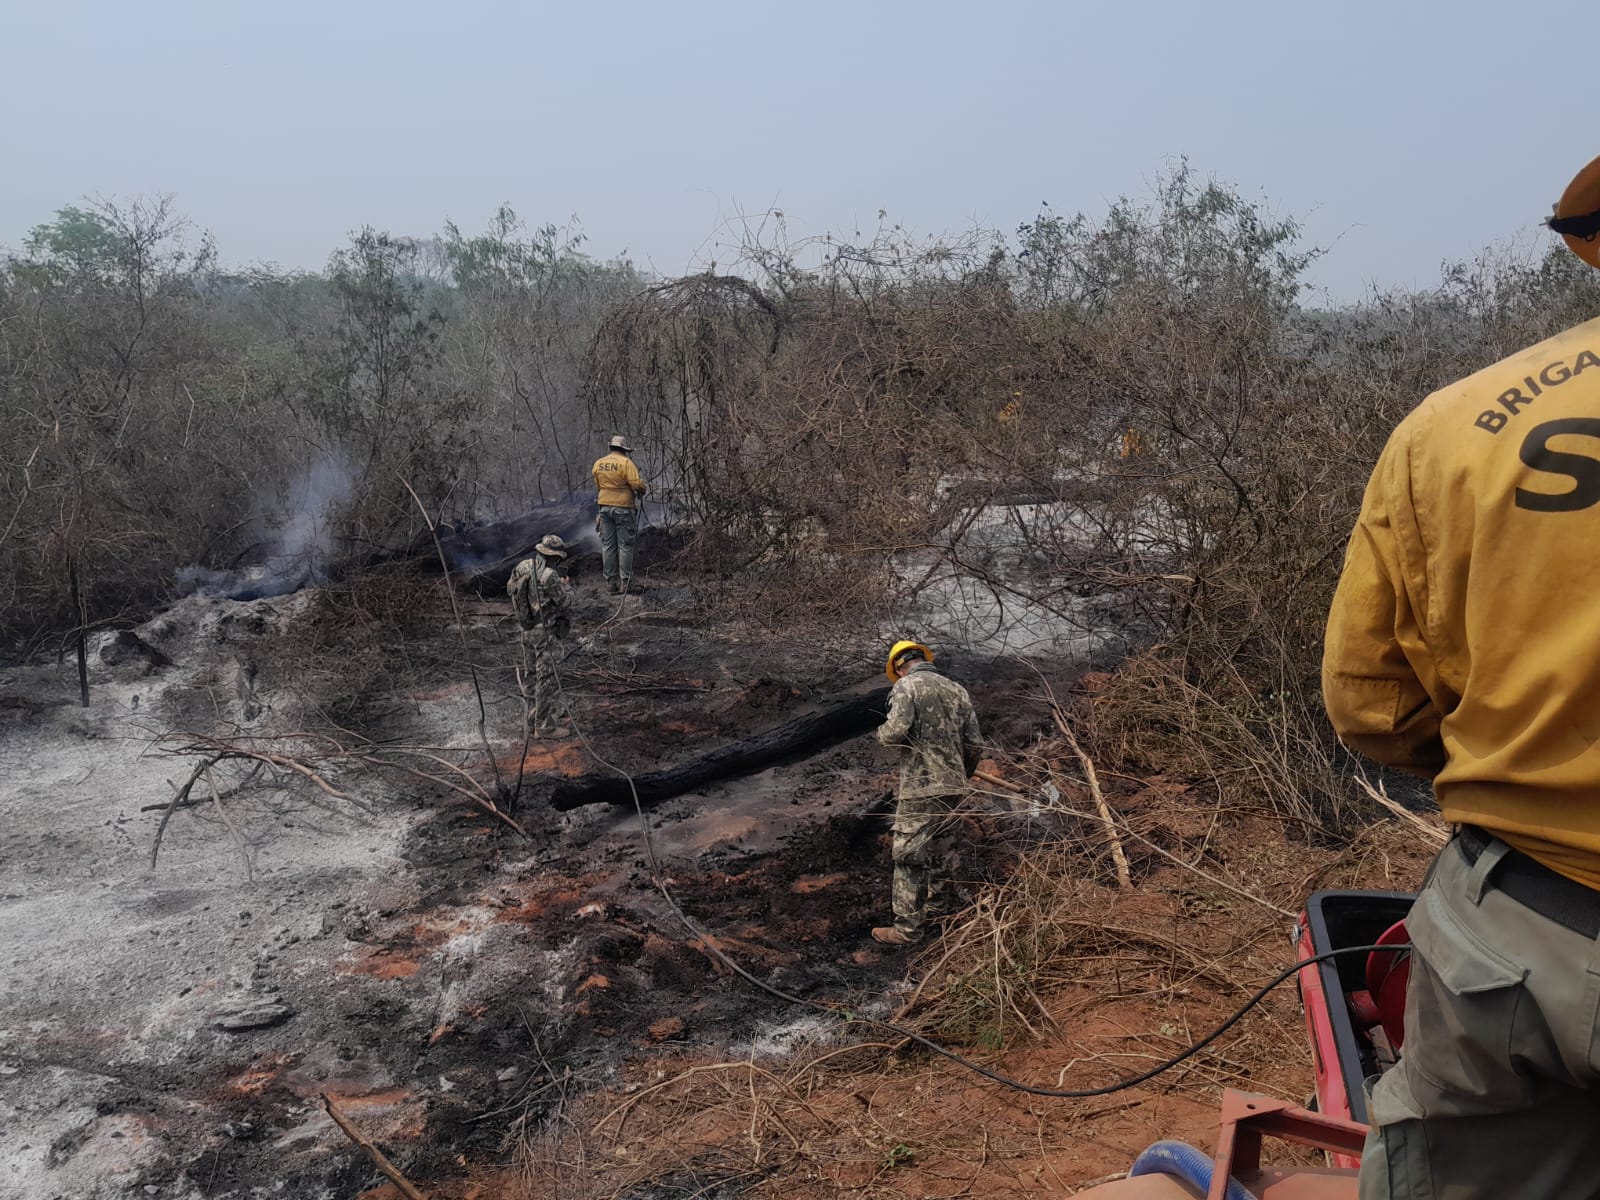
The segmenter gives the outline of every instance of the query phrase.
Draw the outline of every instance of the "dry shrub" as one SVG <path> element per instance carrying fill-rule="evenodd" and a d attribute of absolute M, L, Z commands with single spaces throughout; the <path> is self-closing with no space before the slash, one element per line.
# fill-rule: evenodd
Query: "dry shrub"
<path fill-rule="evenodd" d="M 583 394 L 593 421 L 642 431 L 656 450 L 675 504 L 695 522 L 702 556 L 739 581 L 727 596 L 759 610 L 767 579 L 801 582 L 770 605 L 774 623 L 888 625 L 927 598 L 956 601 L 940 632 L 992 636 L 1020 611 L 1075 635 L 1108 613 L 1143 653 L 1095 709 L 1108 766 L 1215 776 L 1294 817 L 1336 826 L 1365 805 L 1342 777 L 1318 693 L 1322 624 L 1369 469 L 1394 425 L 1424 394 L 1600 306 L 1600 287 L 1559 246 L 1534 263 L 1502 256 L 1451 269 L 1439 290 L 1323 310 L 1302 304 L 1305 269 L 1316 257 L 1291 219 L 1177 164 L 1143 201 L 1119 200 L 1102 220 L 1042 213 L 1010 242 L 991 234 L 928 244 L 887 226 L 864 238 L 792 245 L 764 233 L 747 239 L 732 270 L 663 282 L 613 310 L 589 348 Z"/>
<path fill-rule="evenodd" d="M 636 437 L 657 498 L 694 531 L 693 561 L 721 577 L 706 603 L 809 634 L 936 620 L 949 642 L 990 640 L 1023 614 L 1067 637 L 1113 625 L 1142 654 L 1114 689 L 1129 711 L 1095 707 L 1106 765 L 1218 774 L 1296 815 L 1338 824 L 1351 804 L 1317 695 L 1322 622 L 1367 473 L 1395 422 L 1427 392 L 1600 309 L 1600 280 L 1558 245 L 1542 256 L 1490 255 L 1450 269 L 1438 289 L 1327 309 L 1304 304 L 1304 270 L 1315 257 L 1292 220 L 1178 163 L 1144 200 L 1118 200 L 1100 220 L 1042 213 L 1009 238 L 990 232 L 923 241 L 897 227 L 789 244 L 777 222 L 748 236 L 731 267 L 645 285 L 627 264 L 591 264 L 574 231 L 524 228 L 503 210 L 482 236 L 421 241 L 362 230 L 320 276 L 227 276 L 165 203 L 63 211 L 0 268 L 0 633 L 47 636 L 120 619 L 171 594 L 178 567 L 235 568 L 305 516 L 325 520 L 325 542 L 353 560 L 380 555 L 422 531 L 409 483 L 435 519 L 470 520 L 580 488 L 602 429 Z M 339 499 L 307 513 L 302 484 L 320 469 L 340 475 Z"/>
<path fill-rule="evenodd" d="M 420 528 L 409 482 L 436 517 L 467 520 L 520 513 L 531 499 L 564 499 L 582 478 L 598 444 L 572 399 L 585 346 L 607 306 L 639 286 L 629 265 L 592 263 L 580 253 L 581 235 L 548 227 L 530 232 L 503 208 L 483 236 L 425 240 L 362 230 L 317 274 L 223 271 L 208 237 L 196 234 L 165 199 L 64 209 L 32 231 L 19 252 L 0 255 L 0 637 L 36 638 L 86 625 L 127 623 L 174 596 L 184 567 L 227 572 L 272 554 L 293 529 L 317 525 L 317 550 L 329 558 L 363 559 L 402 543 Z"/>
<path fill-rule="evenodd" d="M 1074 847 L 1055 843 L 1024 854 L 1004 882 L 984 889 L 972 906 L 955 920 L 937 947 L 937 958 L 930 964 L 923 987 L 932 991 L 918 1016 L 922 1032 L 940 1041 L 987 1050 L 1000 1050 L 1021 1036 L 1037 1039 L 1053 1032 L 1054 1023 L 1043 998 L 1076 979 L 1073 963 L 1103 951 L 1107 938 L 1081 918 L 1099 906 L 1103 888 L 1084 880 L 1083 855 Z M 922 1004 L 924 992 L 907 1004 L 908 1010 Z"/>
<path fill-rule="evenodd" d="M 1172 992 L 1197 979 L 1229 991 L 1233 972 L 1222 963 L 1282 929 L 1304 899 L 1302 821 L 1284 820 L 1288 800 L 1266 797 L 1236 806 L 1221 798 L 1239 791 L 1212 780 L 1215 801 L 1202 800 L 1180 782 L 1154 782 L 1107 797 L 1098 775 L 1065 739 L 1048 739 L 1005 768 L 1007 779 L 1026 782 L 1024 794 L 990 793 L 991 800 L 1013 811 L 985 817 L 991 840 L 1019 826 L 1025 835 L 1006 873 L 980 888 L 973 905 L 947 923 L 942 939 L 922 957 L 920 985 L 903 1009 L 925 1034 L 944 1041 L 996 1051 L 1021 1042 L 1059 1040 L 1060 995 L 1074 988 L 1098 988 L 1098 996 Z M 1193 727 L 1173 732 L 1170 750 L 1186 776 L 1195 770 L 1192 757 L 1217 731 Z M 1129 714 L 1129 726 L 1142 730 L 1166 720 L 1173 709 L 1206 712 L 1206 704 L 1181 706 L 1159 692 L 1148 708 Z M 1113 862 L 1119 852 L 1131 865 L 1132 888 L 1119 888 Z M 1150 684 L 1169 687 L 1172 678 L 1157 666 Z M 1124 703 L 1113 693 L 1105 699 L 1121 715 Z M 1335 858 L 1341 851 L 1331 846 L 1316 854 Z"/>
<path fill-rule="evenodd" d="M 1293 346 L 1301 272 L 1316 254 L 1298 247 L 1298 229 L 1227 189 L 1197 180 L 1184 165 L 1161 181 L 1150 204 L 1121 201 L 1101 223 L 1044 216 L 1022 229 L 1015 257 L 996 236 L 929 245 L 885 229 L 863 244 L 829 243 L 815 266 L 798 265 L 819 248 L 750 240 L 735 274 L 694 276 L 655 287 L 612 313 L 588 358 L 585 396 L 596 419 L 644 431 L 665 453 L 675 500 L 696 522 L 702 551 L 759 597 L 767 578 L 784 582 L 772 620 L 882 623 L 928 600 L 951 632 L 999 633 L 1018 611 L 1077 634 L 1107 613 L 1136 639 L 1159 644 L 1174 686 L 1143 693 L 1142 713 L 1168 700 L 1182 709 L 1156 719 L 1176 727 L 1215 724 L 1256 735 L 1281 718 L 1294 724 L 1244 755 L 1272 762 L 1306 742 L 1314 679 L 1308 653 L 1319 637 L 1312 615 L 1327 593 L 1362 474 L 1314 445 L 1350 441 L 1341 429 L 1383 423 L 1315 402 L 1339 373 Z M 1266 794 L 1303 816 L 1317 807 L 1310 781 L 1295 778 Z M 1198 715 L 1211 698 L 1244 714 Z"/>
<path fill-rule="evenodd" d="M 1308 690 L 1259 690 L 1238 674 L 1200 686 L 1186 678 L 1180 661 L 1163 646 L 1131 657 L 1100 683 L 1089 702 L 1080 708 L 1095 756 L 1130 773 L 1212 781 L 1240 806 L 1258 805 L 1315 825 L 1338 825 L 1352 804 L 1327 740 L 1319 736 L 1321 711 L 1307 708 Z"/>
<path fill-rule="evenodd" d="M 588 358 L 584 395 L 594 423 L 633 429 L 649 444 L 675 509 L 695 524 L 701 555 L 730 574 L 787 572 L 808 565 L 825 574 L 829 585 L 809 590 L 811 604 L 838 610 L 842 594 L 861 612 L 879 611 L 895 594 L 895 572 L 886 569 L 895 552 L 932 544 L 955 514 L 945 488 L 951 474 L 980 469 L 990 440 L 1014 442 L 995 421 L 1018 385 L 1013 376 L 1053 357 L 1048 347 L 1039 347 L 1004 278 L 1004 252 L 991 236 L 950 243 L 919 244 L 896 229 L 882 229 L 864 245 L 747 245 L 739 267 L 745 274 L 695 275 L 654 287 L 617 309 L 598 333 Z M 821 265 L 803 269 L 798 261 L 820 251 Z"/>
<path fill-rule="evenodd" d="M 1167 1135 L 1202 1144 L 1215 1133 L 1214 1101 L 1221 1086 L 1297 1096 L 1310 1088 L 1312 1065 L 1292 985 L 1286 985 L 1222 1040 L 1150 1083 L 1102 1098 L 1075 1101 L 1022 1096 L 880 1029 L 837 1023 L 831 1037 L 868 1039 L 857 1045 L 806 1044 L 783 1058 L 639 1058 L 609 1087 L 571 1096 L 519 1146 L 519 1200 L 586 1200 L 679 1195 L 1037 1195 L 1042 1172 L 1056 1171 L 1063 1186 L 1124 1168 L 1138 1147 Z M 1288 923 L 1280 913 L 1165 860 L 1131 893 L 1103 885 L 1105 846 L 1086 824 L 994 886 L 916 964 L 923 983 L 896 1019 L 993 1069 L 1043 1087 L 1097 1087 L 1137 1073 L 1177 1053 L 1223 1020 L 1263 979 L 1289 963 Z M 1281 902 L 1312 880 L 1332 886 L 1413 886 L 1427 859 L 1409 834 L 1390 823 L 1310 854 L 1261 817 L 1228 817 L 1218 830 L 1216 807 L 1174 786 L 1114 799 L 1126 832 L 1165 840 L 1225 883 L 1223 871 Z M 1226 862 L 1211 862 L 1207 846 L 1223 847 Z"/>

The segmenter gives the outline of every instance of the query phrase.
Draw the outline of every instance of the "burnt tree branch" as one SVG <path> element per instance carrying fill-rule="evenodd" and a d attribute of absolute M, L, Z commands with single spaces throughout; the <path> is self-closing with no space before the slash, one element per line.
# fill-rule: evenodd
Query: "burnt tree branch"
<path fill-rule="evenodd" d="M 885 718 L 889 686 L 881 685 L 828 702 L 816 712 L 796 718 L 750 738 L 727 744 L 677 766 L 636 776 L 631 780 L 609 773 L 592 773 L 557 785 L 550 794 L 550 805 L 559 812 L 591 804 L 632 805 L 636 791 L 639 805 L 646 809 L 714 782 L 739 777 L 797 756 L 813 754 L 875 727 Z"/>

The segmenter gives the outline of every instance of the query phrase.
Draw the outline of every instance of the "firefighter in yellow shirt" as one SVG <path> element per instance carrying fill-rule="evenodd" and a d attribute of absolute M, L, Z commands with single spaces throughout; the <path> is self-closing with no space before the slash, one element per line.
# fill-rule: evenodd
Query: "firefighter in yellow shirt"
<path fill-rule="evenodd" d="M 632 448 L 622 436 L 611 437 L 607 454 L 593 464 L 592 474 L 598 493 L 599 514 L 597 523 L 602 545 L 603 571 L 610 591 L 615 594 L 632 591 L 633 562 L 637 527 L 637 505 L 646 492 L 646 485 L 631 458 Z"/>
<path fill-rule="evenodd" d="M 1372 473 L 1330 613 L 1322 668 L 1325 700 L 1334 727 L 1346 744 L 1382 763 L 1432 779 L 1442 813 L 1459 828 L 1434 865 L 1407 921 L 1412 947 L 1402 1058 L 1372 1089 L 1361 1197 L 1588 1197 L 1600 1194 L 1600 656 L 1600 320 L 1593 319 L 1430 395 L 1395 430 Z M 1600 266 L 1600 162 L 1597 158 L 1570 184 L 1549 224 L 1589 265 Z"/>

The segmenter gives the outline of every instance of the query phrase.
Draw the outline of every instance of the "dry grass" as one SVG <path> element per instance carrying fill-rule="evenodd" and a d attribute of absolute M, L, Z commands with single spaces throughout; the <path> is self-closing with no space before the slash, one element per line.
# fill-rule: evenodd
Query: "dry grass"
<path fill-rule="evenodd" d="M 1232 1033 L 1173 1072 L 1129 1091 L 1094 1100 L 1031 1098 L 978 1078 L 899 1039 L 840 1023 L 829 1037 L 781 1059 L 636 1058 L 620 1083 L 565 1099 L 556 1115 L 524 1135 L 518 1153 L 517 1200 L 606 1200 L 699 1196 L 1025 1196 L 1065 1193 L 1123 1170 L 1142 1147 L 1162 1136 L 1208 1145 L 1214 1136 L 1216 1093 L 1229 1085 L 1301 1099 L 1312 1089 L 1309 1053 L 1292 987 L 1284 987 Z M 1289 927 L 1277 914 L 1170 862 L 1143 863 L 1139 886 L 1129 893 L 1106 883 L 1105 850 L 1086 835 L 1029 856 L 1007 880 L 987 888 L 914 968 L 918 985 L 902 1004 L 903 1021 L 993 1068 L 1041 1086 L 1094 1087 L 1136 1073 L 1177 1052 L 1231 1012 L 1257 983 L 1290 961 Z M 1111 798 L 1126 829 L 1169 842 L 1220 879 L 1249 881 L 1270 905 L 1296 908 L 1313 886 L 1415 886 L 1429 855 L 1408 829 L 1393 822 L 1368 827 L 1344 846 L 1307 847 L 1262 815 L 1226 811 L 1180 788 L 1160 784 Z"/>
<path fill-rule="evenodd" d="M 1111 766 L 1128 773 L 1214 781 L 1214 785 L 1302 822 L 1336 828 L 1348 817 L 1371 819 L 1371 806 L 1360 803 L 1338 771 L 1315 684 L 1308 681 L 1293 690 L 1257 686 L 1234 669 L 1201 685 L 1187 678 L 1183 658 L 1164 646 L 1131 657 L 1108 675 L 1097 678 L 1085 704 L 1079 708 L 1093 752 Z"/>

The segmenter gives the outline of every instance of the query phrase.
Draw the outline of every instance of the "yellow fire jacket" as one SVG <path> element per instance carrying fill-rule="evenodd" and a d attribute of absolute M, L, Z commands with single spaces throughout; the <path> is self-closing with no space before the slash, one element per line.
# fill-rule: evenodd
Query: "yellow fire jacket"
<path fill-rule="evenodd" d="M 596 461 L 592 468 L 592 475 L 598 491 L 598 502 L 599 506 L 634 507 L 635 495 L 643 496 L 647 488 L 636 466 L 628 455 L 618 452 L 612 452 Z"/>
<path fill-rule="evenodd" d="M 1600 890 L 1600 323 L 1597 319 L 1536 345 L 1430 396 L 1395 429 L 1370 478 L 1329 618 L 1323 664 L 1324 699 L 1335 729 L 1349 746 L 1380 762 L 1433 778 L 1440 806 L 1449 821 L 1480 825 L 1559 873 Z"/>

